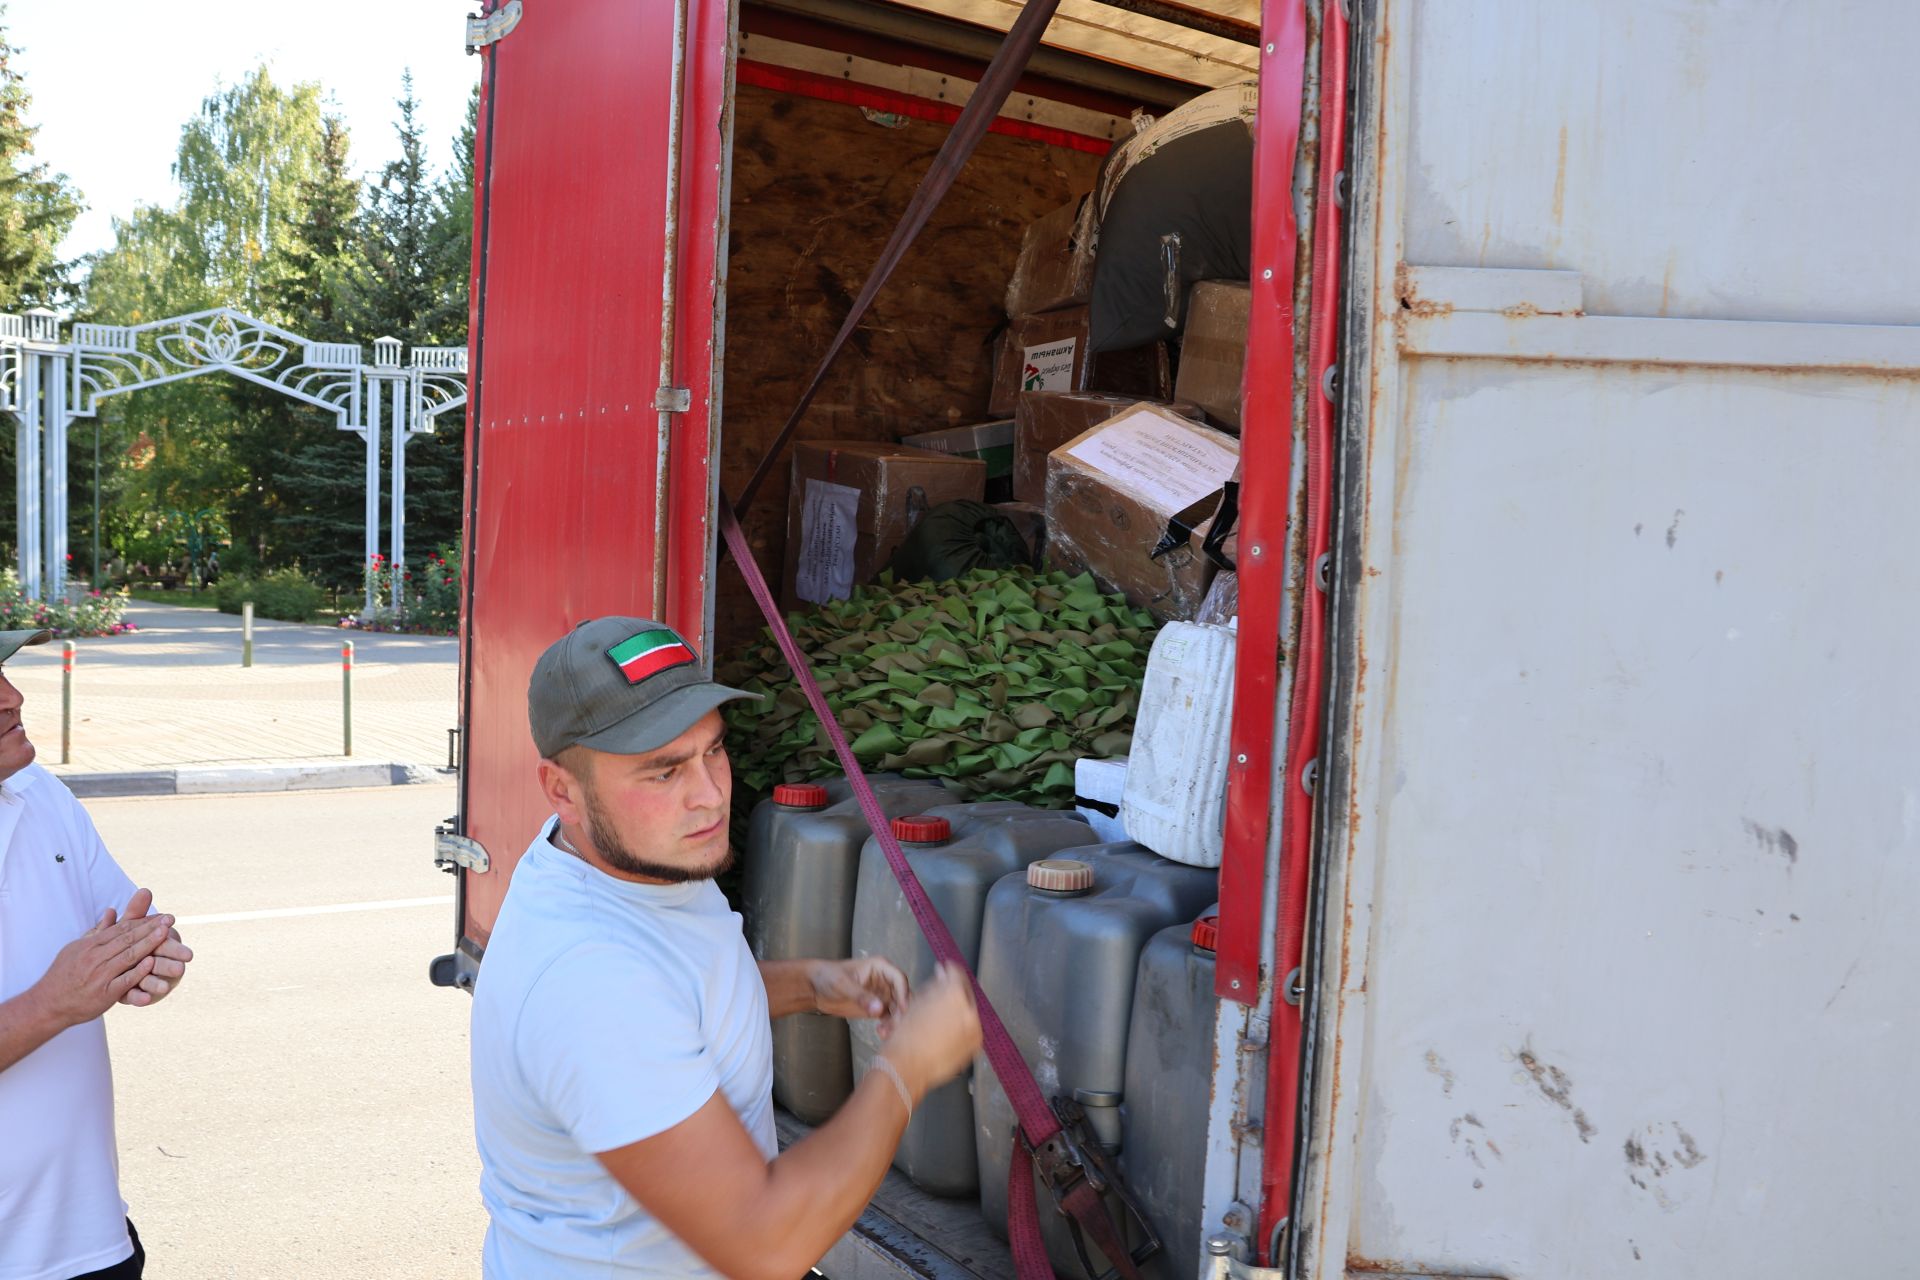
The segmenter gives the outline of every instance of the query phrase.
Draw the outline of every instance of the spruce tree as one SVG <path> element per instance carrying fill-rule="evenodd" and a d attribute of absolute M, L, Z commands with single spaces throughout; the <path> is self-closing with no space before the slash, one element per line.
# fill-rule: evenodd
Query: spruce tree
<path fill-rule="evenodd" d="M 445 276 L 456 251 L 443 227 L 450 201 L 429 179 L 425 141 L 410 73 L 404 75 L 395 126 L 401 153 L 369 184 L 361 226 L 358 259 L 346 309 L 353 336 L 366 344 L 383 335 L 398 338 L 409 348 L 424 345 L 455 345 L 465 341 L 464 305 L 454 308 Z M 461 518 L 463 435 L 458 415 L 447 415 L 434 434 L 413 437 L 407 448 L 407 536 L 410 566 L 458 538 Z M 390 448 L 383 466 L 391 466 Z M 457 168 L 451 181 L 462 180 Z"/>
<path fill-rule="evenodd" d="M 15 312 L 35 306 L 63 307 L 72 301 L 72 264 L 59 259 L 59 246 L 83 208 L 80 193 L 63 174 L 35 158 L 36 127 L 28 123 L 32 99 L 17 65 L 18 50 L 9 42 L 4 27 L 4 8 L 0 6 L 0 310 Z M 0 422 L 0 532 L 8 545 L 0 549 L 7 564 L 13 563 L 12 542 L 15 529 L 15 441 L 12 427 Z"/>
<path fill-rule="evenodd" d="M 16 65 L 18 53 L 0 25 L 0 309 L 12 311 L 35 306 L 62 306 L 72 301 L 71 264 L 59 259 L 59 245 L 84 207 L 80 194 L 65 175 L 36 159 L 34 145 L 37 128 L 28 122 L 32 98 Z M 0 23 L 4 23 L 4 8 L 0 8 Z"/>
<path fill-rule="evenodd" d="M 301 407 L 280 442 L 277 459 L 279 498 L 272 521 L 273 561 L 300 564 L 309 574 L 335 590 L 350 594 L 361 584 L 364 534 L 365 449 L 359 435 L 340 430 L 333 415 Z M 318 170 L 300 192 L 304 213 L 287 256 L 286 307 L 290 327 L 317 341 L 342 341 L 347 337 L 343 318 L 359 245 L 361 185 L 351 172 L 348 130 L 337 115 L 324 119 Z"/>

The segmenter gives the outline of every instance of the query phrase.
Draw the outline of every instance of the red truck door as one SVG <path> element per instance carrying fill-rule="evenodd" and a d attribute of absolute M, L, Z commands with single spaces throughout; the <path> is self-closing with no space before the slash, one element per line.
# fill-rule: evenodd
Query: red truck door
<path fill-rule="evenodd" d="M 568 628 L 589 617 L 617 612 L 661 619 L 691 638 L 705 635 L 704 578 L 711 532 L 717 270 L 730 17 L 724 0 L 614 5 L 595 0 L 496 0 L 469 31 L 483 59 L 472 295 L 461 722 L 464 753 L 458 826 L 439 841 L 443 858 L 459 862 L 459 953 L 435 965 L 436 982 L 470 979 L 502 900 L 511 868 L 544 816 L 525 716 L 525 685 L 537 655 Z"/>

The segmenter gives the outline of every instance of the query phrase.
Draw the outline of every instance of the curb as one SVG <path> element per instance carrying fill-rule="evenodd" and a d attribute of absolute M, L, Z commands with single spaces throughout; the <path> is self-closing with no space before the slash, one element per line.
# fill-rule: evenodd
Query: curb
<path fill-rule="evenodd" d="M 56 774 L 78 798 L 97 798 L 282 792 L 409 785 L 452 781 L 455 771 L 435 766 L 395 763 L 338 764 L 330 763 L 184 768 Z"/>

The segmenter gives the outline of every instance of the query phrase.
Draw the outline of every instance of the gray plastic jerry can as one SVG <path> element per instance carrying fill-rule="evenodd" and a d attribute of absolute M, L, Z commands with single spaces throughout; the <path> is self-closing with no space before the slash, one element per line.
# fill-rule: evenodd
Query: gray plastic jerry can
<path fill-rule="evenodd" d="M 742 898 L 747 941 L 759 961 L 850 957 L 855 885 L 861 847 L 871 832 L 844 777 L 815 783 L 783 784 L 753 811 L 743 866 Z M 773 1021 L 774 1097 L 778 1103 L 807 1124 L 823 1124 L 847 1098 L 853 1083 L 847 1022 L 816 1014 L 799 1014 Z M 870 779 L 881 807 L 889 818 L 950 802 L 954 795 L 938 784 L 883 775 Z"/>
<path fill-rule="evenodd" d="M 996 884 L 988 897 L 979 968 L 981 984 L 1034 1073 L 1043 1097 L 1071 1099 L 1085 1109 L 1094 1140 L 1110 1152 L 1124 1152 L 1121 1119 L 1129 1029 L 1141 955 L 1156 932 L 1196 919 L 1217 897 L 1216 872 L 1167 861 L 1135 843 L 1093 846 L 1039 863 Z M 1007 1230 L 1008 1176 L 1017 1117 L 982 1054 L 975 1064 L 976 1137 L 983 1215 L 1002 1236 Z M 1045 1192 L 1034 1189 L 1052 1265 L 1063 1274 L 1079 1274 L 1081 1268 L 1071 1233 Z M 1104 1270 L 1108 1264 L 1089 1246 L 1093 1259 Z M 1125 1220 L 1116 1202 L 1111 1208 L 1116 1222 Z M 1208 1088 L 1205 1075 L 1194 1086 Z"/>
<path fill-rule="evenodd" d="M 1120 1109 L 1122 1143 L 1119 1160 L 1122 1176 L 1161 1240 L 1162 1250 L 1142 1268 L 1146 1280 L 1188 1280 L 1201 1269 L 1203 1196 L 1209 1099 L 1212 1090 L 1218 1000 L 1215 993 L 1217 906 L 1190 925 L 1177 925 L 1155 934 L 1143 952 L 1137 976 L 1128 1039 L 1124 1093 Z"/>
<path fill-rule="evenodd" d="M 977 964 L 981 922 L 988 893 L 995 882 L 1061 850 L 1090 844 L 1093 835 L 1085 820 L 1072 812 L 1035 809 L 1015 802 L 948 805 L 894 821 L 894 832 L 915 873 L 970 966 Z M 971 1196 L 977 1187 L 973 1102 L 967 1078 L 963 1077 L 931 1092 L 917 1107 L 896 1155 L 895 1166 L 925 1191 L 944 1196 Z M 853 955 L 883 955 L 900 967 L 915 987 L 932 979 L 936 962 L 876 839 L 862 850 L 853 924 Z M 850 1027 L 855 1077 L 862 1077 L 881 1046 L 876 1022 L 854 1022 Z"/>

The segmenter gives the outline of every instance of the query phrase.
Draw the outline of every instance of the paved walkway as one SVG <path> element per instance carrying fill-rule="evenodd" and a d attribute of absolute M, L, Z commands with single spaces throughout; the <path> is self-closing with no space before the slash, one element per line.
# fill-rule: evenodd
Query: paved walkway
<path fill-rule="evenodd" d="M 140 628 L 135 634 L 76 640 L 72 764 L 60 766 L 61 653 L 59 643 L 24 650 L 6 663 L 6 674 L 25 694 L 24 718 L 42 762 L 58 773 L 195 766 L 342 760 L 341 640 L 354 639 L 354 760 L 446 765 L 449 730 L 457 725 L 457 642 L 451 638 L 353 633 L 327 627 L 256 621 L 254 667 L 242 669 L 240 619 L 211 610 L 134 602 L 126 614 Z"/>

